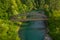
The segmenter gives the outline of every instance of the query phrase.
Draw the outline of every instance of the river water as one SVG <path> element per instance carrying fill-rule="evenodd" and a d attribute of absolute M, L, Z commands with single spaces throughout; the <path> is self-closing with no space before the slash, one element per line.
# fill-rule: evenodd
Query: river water
<path fill-rule="evenodd" d="M 45 25 L 44 20 L 39 20 L 41 21 L 31 21 L 31 22 L 30 26 L 26 27 L 27 28 L 29 29 L 22 29 L 20 30 L 20 34 L 21 40 L 44 40 L 45 36 L 45 33 L 46 29 L 45 31 L 46 26 Z M 37 12 L 35 12 L 35 13 L 39 13 Z M 41 17 L 43 18 L 42 15 Z M 42 14 L 44 14 L 43 12 Z M 34 13 L 34 12 L 33 12 L 33 13 Z"/>

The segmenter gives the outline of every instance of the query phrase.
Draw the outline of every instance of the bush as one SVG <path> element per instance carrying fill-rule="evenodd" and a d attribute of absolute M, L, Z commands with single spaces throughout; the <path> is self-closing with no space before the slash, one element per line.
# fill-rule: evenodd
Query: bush
<path fill-rule="evenodd" d="M 0 19 L 0 40 L 19 40 L 19 38 L 17 34 L 18 32 L 18 30 L 16 29 L 20 28 L 10 21 L 6 20 L 4 20 Z"/>
<path fill-rule="evenodd" d="M 54 10 L 51 14 L 50 12 L 51 15 L 48 16 L 50 16 L 48 22 L 48 26 L 50 27 L 48 27 L 50 31 L 49 32 L 50 36 L 54 39 L 52 40 L 60 40 L 60 36 L 59 38 L 60 34 L 60 13 L 59 15 L 60 11 L 55 10 L 55 12 Z"/>

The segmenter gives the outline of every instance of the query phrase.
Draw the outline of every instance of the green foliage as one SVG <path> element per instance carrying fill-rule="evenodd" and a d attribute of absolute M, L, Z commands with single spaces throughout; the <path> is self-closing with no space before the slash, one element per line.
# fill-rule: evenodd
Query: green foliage
<path fill-rule="evenodd" d="M 14 23 L 9 20 L 11 17 L 12 16 L 18 13 L 18 8 L 16 3 L 15 0 L 0 0 L 0 40 L 20 40 L 18 36 L 18 34 L 19 26 L 15 25 L 15 23 Z"/>
<path fill-rule="evenodd" d="M 18 30 L 16 30 L 20 27 L 17 26 L 12 22 L 8 20 L 4 20 L 0 19 L 0 40 L 19 40 L 19 38 L 17 34 Z"/>
<path fill-rule="evenodd" d="M 47 19 L 49 19 L 48 21 L 49 31 L 50 29 L 49 33 L 53 39 L 54 40 L 60 40 L 60 0 L 55 1 L 57 0 L 49 0 L 51 1 L 46 0 L 46 4 L 50 7 L 45 7 L 45 10 L 46 14 L 49 18 Z"/>
<path fill-rule="evenodd" d="M 60 18 L 60 15 L 58 11 L 53 11 L 53 12 L 48 21 L 49 22 L 49 26 L 50 32 L 49 33 L 54 40 L 60 40 L 60 36 L 59 38 L 60 32 L 60 20 L 59 22 Z"/>

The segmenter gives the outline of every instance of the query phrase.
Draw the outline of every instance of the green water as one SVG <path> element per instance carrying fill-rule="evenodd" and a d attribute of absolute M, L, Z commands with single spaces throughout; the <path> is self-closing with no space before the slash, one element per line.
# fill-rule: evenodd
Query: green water
<path fill-rule="evenodd" d="M 45 28 L 45 26 L 43 22 L 44 21 L 35 21 L 31 22 L 30 26 L 21 27 L 23 28 L 20 30 L 20 36 L 22 40 L 44 40 L 45 32 L 45 30 L 36 30 L 39 28 Z M 35 29 L 34 30 L 34 28 L 35 28 Z"/>
<path fill-rule="evenodd" d="M 23 31 L 22 29 L 21 34 L 22 35 L 20 35 L 22 39 L 23 40 L 44 40 L 44 30 L 25 30 Z"/>

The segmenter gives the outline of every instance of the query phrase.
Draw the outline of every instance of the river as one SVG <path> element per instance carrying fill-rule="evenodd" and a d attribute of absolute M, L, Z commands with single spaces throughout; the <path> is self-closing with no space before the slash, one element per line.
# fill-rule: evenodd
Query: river
<path fill-rule="evenodd" d="M 21 29 L 19 33 L 21 38 L 23 38 L 20 40 L 44 40 L 45 39 L 46 29 L 45 30 L 46 26 L 44 22 L 44 20 L 38 20 L 40 21 L 36 20 L 38 21 L 31 21 L 31 22 L 30 26 L 26 27 L 27 28 L 29 29 Z M 33 13 L 39 13 L 37 12 L 30 12 Z M 41 14 L 44 14 L 44 12 L 41 12 Z M 40 17 L 43 18 L 43 16 Z"/>

